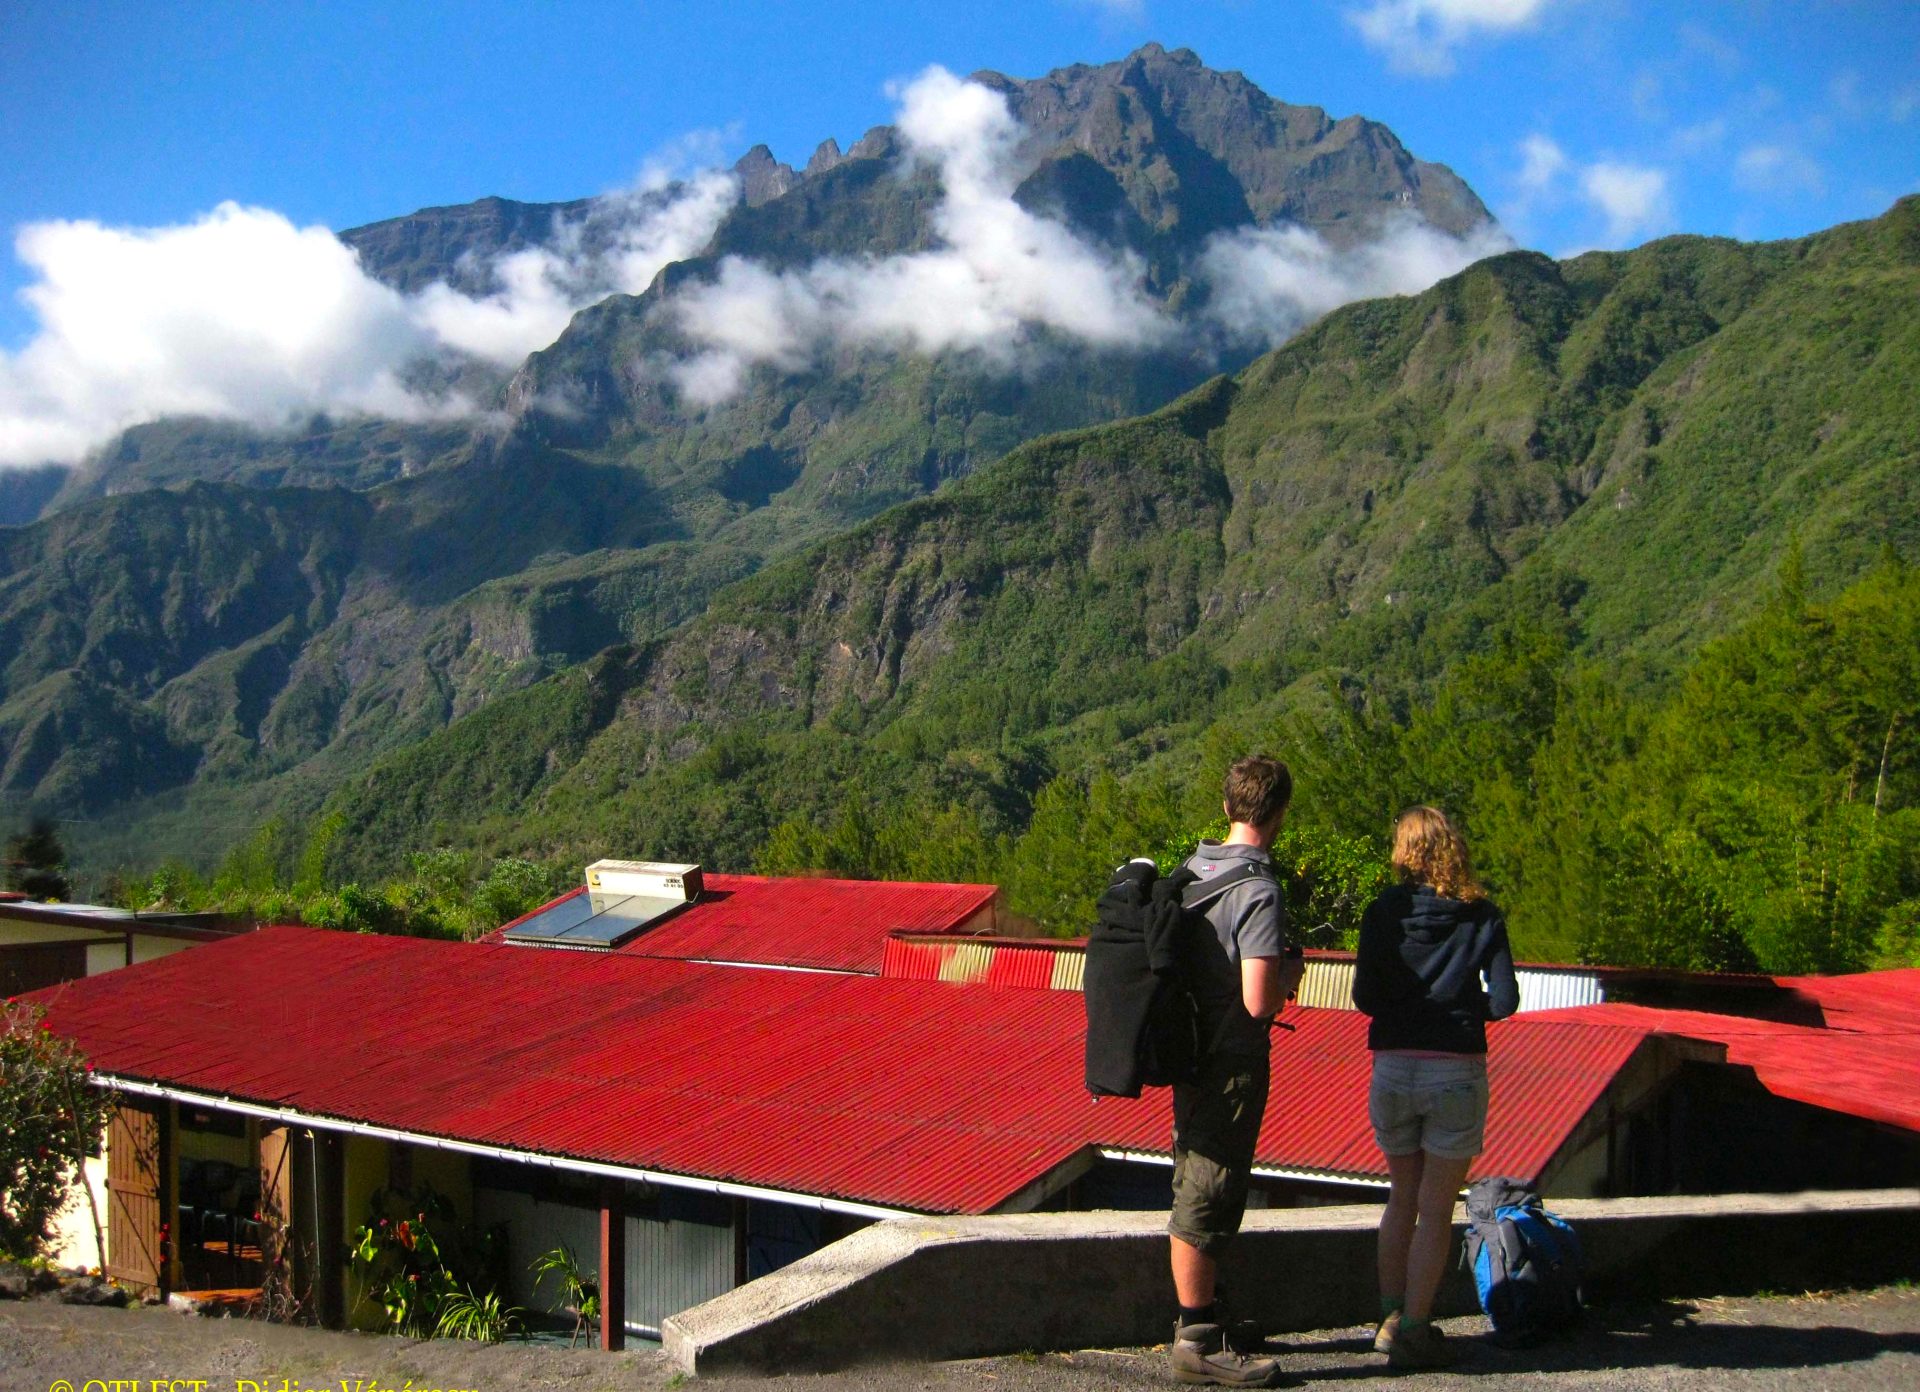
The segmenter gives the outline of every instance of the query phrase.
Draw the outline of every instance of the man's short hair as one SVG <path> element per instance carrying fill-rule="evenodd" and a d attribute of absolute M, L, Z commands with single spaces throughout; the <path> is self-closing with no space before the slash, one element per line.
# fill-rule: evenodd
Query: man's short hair
<path fill-rule="evenodd" d="M 1250 755 L 1237 760 L 1228 770 L 1223 787 L 1227 814 L 1232 821 L 1257 826 L 1267 826 L 1279 818 L 1288 807 L 1292 793 L 1292 780 L 1287 764 L 1267 755 Z"/>

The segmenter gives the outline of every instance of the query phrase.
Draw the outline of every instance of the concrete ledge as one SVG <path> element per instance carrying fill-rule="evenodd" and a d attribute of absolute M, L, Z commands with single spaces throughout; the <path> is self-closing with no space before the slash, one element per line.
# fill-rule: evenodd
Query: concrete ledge
<path fill-rule="evenodd" d="M 775 1273 L 667 1319 L 662 1338 L 668 1355 L 686 1372 L 821 1370 L 872 1361 L 946 1359 L 1020 1351 L 1155 1344 L 1168 1338 L 1172 1302 L 1163 1213 L 1094 1212 L 890 1221 L 874 1225 Z M 1569 1201 L 1553 1205 L 1577 1227 L 1587 1254 L 1589 1286 L 1598 1295 L 1622 1291 L 1675 1296 L 1803 1289 L 1920 1276 L 1920 1188 L 1899 1190 Z M 1236 1316 L 1253 1318 L 1274 1332 L 1358 1325 L 1375 1318 L 1374 1241 L 1379 1205 L 1254 1211 L 1222 1270 Z M 1442 1293 L 1443 1314 L 1477 1309 L 1469 1281 L 1456 1270 Z"/>

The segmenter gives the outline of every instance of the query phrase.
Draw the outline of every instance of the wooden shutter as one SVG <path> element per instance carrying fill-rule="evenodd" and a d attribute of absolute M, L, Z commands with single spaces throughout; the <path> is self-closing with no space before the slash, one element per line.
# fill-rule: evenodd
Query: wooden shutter
<path fill-rule="evenodd" d="M 123 1101 L 111 1116 L 108 1141 L 108 1227 L 107 1276 L 143 1295 L 153 1292 L 166 1294 L 168 1255 L 163 1225 L 171 1232 L 171 1216 L 167 1211 L 167 1149 L 170 1142 L 168 1103 Z"/>

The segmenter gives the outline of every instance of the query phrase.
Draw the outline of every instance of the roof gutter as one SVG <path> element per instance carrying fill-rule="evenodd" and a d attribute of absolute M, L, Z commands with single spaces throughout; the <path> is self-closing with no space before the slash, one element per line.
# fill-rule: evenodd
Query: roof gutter
<path fill-rule="evenodd" d="M 1269 1166 L 1255 1164 L 1250 1172 L 1254 1177 L 1327 1183 L 1336 1183 L 1382 1189 L 1391 1188 L 1389 1179 L 1372 1175 Z M 1102 1159 L 1172 1167 L 1172 1156 L 1155 1152 L 1103 1147 L 1097 1152 Z"/>
<path fill-rule="evenodd" d="M 276 1107 L 98 1072 L 91 1077 L 95 1086 L 289 1124 L 612 1179 L 636 1181 L 655 1186 L 772 1202 L 876 1220 L 926 1216 L 914 1211 L 717 1180 L 712 1180 L 466 1141 Z"/>

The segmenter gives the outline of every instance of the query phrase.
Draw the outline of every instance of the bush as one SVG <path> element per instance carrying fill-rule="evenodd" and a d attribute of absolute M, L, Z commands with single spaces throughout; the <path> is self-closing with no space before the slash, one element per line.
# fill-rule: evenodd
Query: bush
<path fill-rule="evenodd" d="M 455 1337 L 494 1341 L 516 1330 L 520 1311 L 503 1306 L 497 1292 L 501 1282 L 504 1234 L 497 1226 L 475 1234 L 456 1223 L 449 1201 L 428 1186 L 409 1193 L 378 1189 L 369 1199 L 368 1221 L 356 1231 L 349 1261 L 365 1283 L 366 1293 L 382 1307 L 385 1331 L 413 1337 Z"/>
<path fill-rule="evenodd" d="M 52 1034 L 44 1024 L 42 1008 L 22 1002 L 7 1001 L 0 1024 L 0 1252 L 22 1258 L 42 1255 L 51 1239 L 53 1223 L 67 1202 L 86 1155 L 98 1153 L 113 1099 L 90 1084 L 88 1067 L 71 1043 Z"/>

